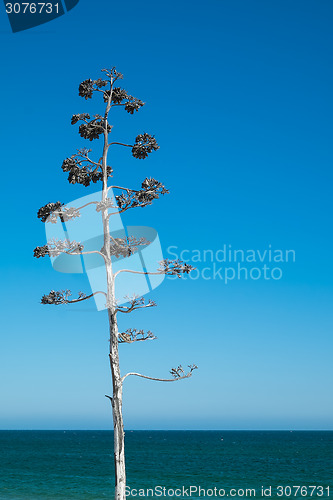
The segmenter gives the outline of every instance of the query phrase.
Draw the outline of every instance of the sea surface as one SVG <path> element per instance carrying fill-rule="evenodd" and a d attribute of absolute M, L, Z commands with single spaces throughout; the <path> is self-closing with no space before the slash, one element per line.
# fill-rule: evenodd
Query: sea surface
<path fill-rule="evenodd" d="M 200 498 L 218 498 L 310 498 L 314 499 L 333 498 L 333 432 L 317 431 L 126 431 L 126 454 L 128 498 Z M 8 500 L 91 500 L 112 499 L 114 492 L 113 459 L 113 433 L 109 431 L 0 431 L 0 500 Z M 267 494 L 263 496 L 262 487 Z"/>

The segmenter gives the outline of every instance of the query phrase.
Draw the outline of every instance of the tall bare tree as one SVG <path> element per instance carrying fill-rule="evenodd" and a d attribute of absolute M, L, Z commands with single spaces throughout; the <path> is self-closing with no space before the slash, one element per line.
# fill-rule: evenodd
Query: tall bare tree
<path fill-rule="evenodd" d="M 130 148 L 134 158 L 145 159 L 150 153 L 160 149 L 153 135 L 145 133 L 137 135 L 133 144 L 114 142 L 110 139 L 112 127 L 109 123 L 110 108 L 123 106 L 126 112 L 132 115 L 145 104 L 141 100 L 130 95 L 115 83 L 124 77 L 114 68 L 102 70 L 103 77 L 96 80 L 88 79 L 79 84 L 79 95 L 86 99 L 91 99 L 95 93 L 100 93 L 105 103 L 104 115 L 97 114 L 92 117 L 86 113 L 72 115 L 71 124 L 80 122 L 79 133 L 81 137 L 90 141 L 103 137 L 103 151 L 99 160 L 93 160 L 90 154 L 92 150 L 84 148 L 63 161 L 62 170 L 68 173 L 68 180 L 72 185 L 77 183 L 87 186 L 98 181 L 102 182 L 101 200 L 92 201 L 80 207 L 69 207 L 59 202 L 47 204 L 38 210 L 38 217 L 42 222 L 63 223 L 80 216 L 81 212 L 86 206 L 96 204 L 96 210 L 101 215 L 103 227 L 103 246 L 92 251 L 84 251 L 84 245 L 66 237 L 62 240 L 52 239 L 46 245 L 34 248 L 34 256 L 38 258 L 47 256 L 56 257 L 60 255 L 79 256 L 94 253 L 102 258 L 106 273 L 106 291 L 94 291 L 89 295 L 79 292 L 77 298 L 73 299 L 70 290 L 53 291 L 42 297 L 41 303 L 57 305 L 78 303 L 89 299 L 97 294 L 104 294 L 108 313 L 109 327 L 109 356 L 112 379 L 112 396 L 106 396 L 111 402 L 113 416 L 115 476 L 115 500 L 124 500 L 126 483 L 123 416 L 122 411 L 122 392 L 124 380 L 131 375 L 151 380 L 170 382 L 190 377 L 197 365 L 189 365 L 186 371 L 180 366 L 171 369 L 171 378 L 156 378 L 133 372 L 121 375 L 119 362 L 118 343 L 131 343 L 156 338 L 152 332 L 135 329 L 129 329 L 124 332 L 118 332 L 117 313 L 129 313 L 135 310 L 156 306 L 155 302 L 136 295 L 130 298 L 120 306 L 116 299 L 115 288 L 117 275 L 122 272 L 140 274 L 152 274 L 175 275 L 179 277 L 184 273 L 188 273 L 194 268 L 183 261 L 165 259 L 158 263 L 154 272 L 121 269 L 115 272 L 112 266 L 112 259 L 128 257 L 150 243 L 144 237 L 138 238 L 129 235 L 122 238 L 114 237 L 110 228 L 113 214 L 122 213 L 132 208 L 150 206 L 153 201 L 168 192 L 162 183 L 153 178 L 145 178 L 138 190 L 115 185 L 109 187 L 108 182 L 113 173 L 108 163 L 108 153 L 111 146 L 117 145 Z M 113 199 L 109 195 L 111 187 L 116 194 Z"/>

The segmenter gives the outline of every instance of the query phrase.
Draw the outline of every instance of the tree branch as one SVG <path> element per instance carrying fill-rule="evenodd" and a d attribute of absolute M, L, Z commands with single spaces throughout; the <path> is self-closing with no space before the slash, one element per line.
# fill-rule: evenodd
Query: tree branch
<path fill-rule="evenodd" d="M 62 253 L 66 253 L 70 255 L 75 255 L 80 253 L 83 249 L 83 245 L 75 241 L 76 240 L 70 241 L 69 239 L 63 240 L 50 239 L 47 244 L 41 247 L 36 247 L 34 250 L 34 256 L 38 258 L 41 257 L 45 257 L 47 254 L 51 257 L 56 257 Z"/>
<path fill-rule="evenodd" d="M 174 378 L 168 379 L 164 379 L 147 376 L 139 373 L 133 372 L 128 373 L 121 378 L 122 384 L 128 376 L 136 376 L 150 380 L 156 381 L 167 382 L 172 382 L 180 380 L 191 377 L 192 375 L 193 370 L 199 368 L 195 365 L 189 365 L 190 369 L 188 373 L 185 373 L 181 366 L 181 365 L 176 369 L 172 369 L 171 372 L 172 373 Z M 178 373 L 183 373 L 183 375 L 178 375 Z"/>
<path fill-rule="evenodd" d="M 65 253 L 69 255 L 83 255 L 94 254 L 98 254 L 104 258 L 105 260 L 105 257 L 103 253 L 99 251 L 87 251 L 83 252 L 81 251 L 76 253 L 72 252 L 59 252 L 61 253 Z"/>
<path fill-rule="evenodd" d="M 180 260 L 173 260 L 165 259 L 159 262 L 160 268 L 156 272 L 140 271 L 135 271 L 127 269 L 123 269 L 116 272 L 114 276 L 115 277 L 122 272 L 127 272 L 135 274 L 152 275 L 158 275 L 162 274 L 169 275 L 176 275 L 180 278 L 182 274 L 187 274 L 196 268 Z"/>
<path fill-rule="evenodd" d="M 95 162 L 89 158 L 88 153 L 92 151 L 93 150 L 84 148 L 82 149 L 77 150 L 77 155 L 75 156 L 83 158 L 83 161 L 87 161 L 97 167 L 103 168 L 100 162 Z"/>
<path fill-rule="evenodd" d="M 164 379 L 146 376 L 145 375 L 133 372 L 128 373 L 122 377 L 122 382 L 129 376 L 136 376 L 147 379 L 155 381 L 168 382 L 172 382 L 186 378 L 187 378 L 191 375 L 187 375 L 177 379 L 174 378 L 170 379 Z"/>
<path fill-rule="evenodd" d="M 121 145 L 127 147 L 132 147 L 133 149 L 133 144 L 128 144 L 117 142 L 112 142 L 108 144 L 108 146 L 115 145 Z"/>
<path fill-rule="evenodd" d="M 117 188 L 118 189 L 124 190 L 128 192 L 138 192 L 140 191 L 124 187 L 116 186 L 109 186 L 107 189 L 107 191 L 112 188 L 115 189 Z"/>
<path fill-rule="evenodd" d="M 107 216 L 107 220 L 109 220 L 112 215 L 118 215 L 123 213 L 129 209 L 130 208 L 132 207 L 127 207 L 127 208 L 120 210 L 116 212 L 109 213 Z"/>
<path fill-rule="evenodd" d="M 74 184 L 78 183 L 88 187 L 91 182 L 95 183 L 103 178 L 103 169 L 101 163 L 95 162 L 89 158 L 87 152 L 92 151 L 87 149 L 82 149 L 70 157 L 65 159 L 62 164 L 62 169 L 64 172 L 68 172 L 68 179 L 69 183 Z M 100 127 L 94 126 L 91 131 L 91 135 L 86 136 L 92 140 L 95 136 L 92 134 L 97 130 L 97 136 L 101 134 Z M 112 169 L 110 166 L 106 168 L 109 177 L 112 173 Z M 81 124 L 80 128 L 84 126 Z M 90 130 L 89 128 L 87 133 L 90 131 Z"/>
<path fill-rule="evenodd" d="M 76 209 L 74 210 L 80 210 L 90 205 L 95 204 L 97 205 L 99 202 L 97 201 L 91 201 L 93 202 L 89 202 L 85 204 L 84 205 L 79 207 Z"/>
<path fill-rule="evenodd" d="M 55 305 L 70 304 L 80 302 L 92 298 L 94 295 L 102 293 L 106 298 L 106 293 L 102 291 L 96 291 L 89 295 L 85 295 L 83 292 L 79 292 L 79 298 L 77 299 L 71 300 L 68 298 L 72 295 L 70 290 L 65 290 L 57 291 L 51 290 L 49 294 L 42 297 L 41 302 L 42 304 Z"/>
<path fill-rule="evenodd" d="M 81 243 L 77 243 L 76 241 L 64 240 L 58 240 L 52 239 L 47 244 L 40 247 L 36 247 L 34 250 L 34 257 L 38 258 L 48 256 L 52 257 L 56 257 L 62 254 L 70 255 L 74 256 L 83 255 L 96 254 L 100 255 L 106 262 L 106 256 L 100 251 L 95 250 L 91 251 L 82 251 L 84 247 Z"/>
<path fill-rule="evenodd" d="M 107 297 L 106 293 L 102 291 L 98 291 L 86 296 L 81 298 L 68 301 L 67 303 L 71 304 L 74 303 L 80 302 L 91 298 L 95 295 L 101 293 L 99 294 L 103 294 L 106 298 Z"/>
<path fill-rule="evenodd" d="M 118 336 L 118 343 L 132 343 L 137 341 L 154 340 L 158 338 L 150 331 L 146 332 L 145 334 L 144 330 L 140 330 L 129 328 L 123 333 L 119 333 Z"/>
<path fill-rule="evenodd" d="M 163 272 L 147 272 L 141 271 L 143 272 L 137 271 L 135 271 L 127 269 L 123 269 L 118 271 L 114 274 L 114 278 L 116 278 L 116 276 L 122 272 L 127 272 L 135 274 L 150 275 L 155 275 L 166 274 Z"/>
<path fill-rule="evenodd" d="M 144 297 L 139 298 L 139 296 L 135 296 L 131 298 L 127 297 L 124 298 L 127 298 L 131 305 L 129 307 L 123 306 L 117 306 L 116 311 L 117 312 L 129 313 L 136 309 L 152 307 L 156 306 L 157 304 L 153 301 L 149 299 L 148 303 L 146 305 Z"/>

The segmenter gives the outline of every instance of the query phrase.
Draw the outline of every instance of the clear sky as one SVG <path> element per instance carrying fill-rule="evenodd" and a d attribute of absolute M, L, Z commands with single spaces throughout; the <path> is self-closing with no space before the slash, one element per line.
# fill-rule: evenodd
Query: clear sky
<path fill-rule="evenodd" d="M 63 160 L 85 144 L 69 121 L 72 113 L 103 110 L 98 98 L 91 104 L 78 96 L 77 85 L 86 78 L 99 78 L 101 68 L 115 65 L 125 76 L 123 87 L 147 103 L 134 117 L 118 109 L 111 118 L 115 139 L 130 141 L 143 130 L 155 134 L 161 149 L 144 161 L 133 159 L 129 151 L 114 150 L 110 159 L 117 183 L 135 187 L 148 175 L 163 181 L 171 193 L 145 209 L 132 210 L 123 216 L 124 224 L 149 226 L 157 229 L 165 257 L 170 258 L 184 249 L 186 258 L 211 250 L 214 262 L 196 262 L 199 279 L 167 280 L 148 296 L 156 301 L 159 307 L 121 318 L 120 326 L 150 329 L 159 337 L 157 341 L 120 346 L 122 372 L 133 370 L 164 378 L 173 365 L 195 363 L 200 367 L 191 379 L 169 385 L 129 377 L 124 387 L 124 416 L 126 429 L 332 429 L 333 414 L 332 389 L 332 169 L 333 3 L 329 0 L 225 0 L 152 2 L 83 0 L 66 15 L 40 27 L 12 35 L 4 7 L 0 10 L 1 64 L 1 165 L 2 242 L 1 251 L 0 429 L 111 429 L 111 411 L 104 394 L 110 393 L 106 312 L 96 312 L 93 303 L 59 307 L 39 305 L 40 297 L 52 289 L 90 290 L 86 276 L 56 273 L 47 259 L 33 259 L 33 247 L 46 243 L 43 224 L 35 217 L 39 207 L 53 200 L 67 202 L 93 192 L 97 187 L 70 186 L 60 167 Z M 282 269 L 269 279 L 234 279 L 225 284 L 225 266 L 237 268 L 238 263 L 219 262 L 224 248 L 294 251 L 295 261 L 265 264 Z M 246 263 L 247 269 L 263 267 L 263 262 Z M 98 155 L 101 141 L 90 143 Z"/>

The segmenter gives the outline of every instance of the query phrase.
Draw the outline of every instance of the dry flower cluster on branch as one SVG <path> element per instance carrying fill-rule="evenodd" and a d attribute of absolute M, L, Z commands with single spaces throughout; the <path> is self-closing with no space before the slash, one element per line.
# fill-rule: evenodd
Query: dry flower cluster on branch
<path fill-rule="evenodd" d="M 162 183 L 153 178 L 147 178 L 142 182 L 140 190 L 136 190 L 114 186 L 114 188 L 122 191 L 121 194 L 115 196 L 116 201 L 121 213 L 125 211 L 130 208 L 144 207 L 148 205 L 151 205 L 154 200 L 159 198 L 159 196 L 169 193 Z"/>

